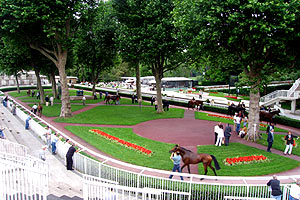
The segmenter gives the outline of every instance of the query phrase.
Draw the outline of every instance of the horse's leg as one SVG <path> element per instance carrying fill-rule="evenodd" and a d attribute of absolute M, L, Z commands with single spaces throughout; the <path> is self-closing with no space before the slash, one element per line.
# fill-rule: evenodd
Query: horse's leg
<path fill-rule="evenodd" d="M 190 165 L 187 165 L 189 174 L 190 174 Z"/>
<path fill-rule="evenodd" d="M 216 176 L 217 176 L 215 168 L 211 165 L 211 162 L 208 166 L 212 169 L 215 175 Z"/>
<path fill-rule="evenodd" d="M 184 164 L 181 168 L 181 172 L 183 172 L 183 168 L 188 164 Z"/>
<path fill-rule="evenodd" d="M 208 170 L 207 169 L 207 163 L 203 163 L 204 171 L 205 172 L 204 175 L 207 175 Z M 205 179 L 203 178 L 199 179 L 201 180 Z"/>

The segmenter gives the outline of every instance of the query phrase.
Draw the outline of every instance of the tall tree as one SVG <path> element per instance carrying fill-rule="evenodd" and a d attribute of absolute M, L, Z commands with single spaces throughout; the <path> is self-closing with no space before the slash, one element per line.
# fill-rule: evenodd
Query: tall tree
<path fill-rule="evenodd" d="M 0 41 L 0 74 L 13 75 L 14 75 L 16 80 L 17 88 L 18 93 L 20 93 L 19 83 L 18 79 L 23 70 L 28 70 L 30 67 L 30 59 L 29 48 L 27 47 L 20 46 L 16 49 L 15 47 L 17 44 L 12 41 L 8 41 L 3 38 Z"/>
<path fill-rule="evenodd" d="M 104 2 L 100 1 L 94 8 L 90 8 L 86 18 L 85 19 L 86 22 L 81 26 L 78 32 L 78 36 L 75 45 L 74 52 L 76 60 L 79 65 L 84 66 L 86 71 L 90 72 L 90 79 L 93 84 L 92 92 L 95 96 L 95 86 L 99 79 L 100 73 L 109 68 L 113 66 L 113 62 L 117 54 L 115 47 L 114 38 L 116 27 L 116 22 L 112 16 L 112 10 L 110 2 Z"/>
<path fill-rule="evenodd" d="M 164 72 L 177 66 L 181 59 L 183 50 L 178 39 L 175 36 L 177 31 L 172 23 L 173 19 L 171 13 L 174 6 L 172 0 L 153 0 L 149 1 L 137 0 L 113 0 L 113 5 L 116 11 L 116 16 L 121 24 L 119 37 L 118 41 L 122 50 L 127 54 L 126 57 L 130 59 L 131 62 L 142 63 L 150 66 L 154 77 L 155 75 L 157 96 L 158 108 L 157 112 L 159 113 L 163 112 L 162 104 L 161 81 Z"/>
<path fill-rule="evenodd" d="M 295 43 L 299 45 L 299 14 L 300 2 L 297 0 L 251 0 L 247 1 L 235 0 L 228 1 L 216 0 L 211 1 L 201 0 L 196 1 L 192 0 L 175 0 L 175 9 L 174 14 L 176 26 L 181 29 L 184 34 L 180 36 L 187 42 L 188 50 L 194 53 L 194 55 L 203 55 L 210 56 L 212 62 L 218 63 L 222 58 L 233 57 L 234 64 L 233 67 L 239 66 L 244 72 L 248 78 L 248 82 L 251 87 L 250 98 L 250 106 L 248 132 L 249 139 L 254 140 L 258 137 L 260 87 L 262 82 L 266 76 L 272 76 L 273 72 L 294 64 L 299 52 L 295 47 Z"/>
<path fill-rule="evenodd" d="M 53 62 L 57 68 L 59 72 L 62 89 L 62 104 L 60 116 L 63 117 L 68 117 L 72 116 L 70 100 L 65 70 L 68 54 L 74 34 L 83 15 L 90 4 L 90 0 L 70 0 L 60 1 L 62 0 L 53 1 L 49 0 L 45 1 L 17 0 L 13 1 L 7 0 L 2 0 L 0 3 L 0 14 L 1 36 L 17 38 L 26 42 L 33 49 L 37 50 Z"/>

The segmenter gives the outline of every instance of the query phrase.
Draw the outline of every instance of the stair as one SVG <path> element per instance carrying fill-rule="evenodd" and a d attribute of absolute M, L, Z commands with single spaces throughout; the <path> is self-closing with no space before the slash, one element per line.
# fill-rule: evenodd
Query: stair
<path fill-rule="evenodd" d="M 60 197 L 59 197 L 51 194 L 47 196 L 47 200 L 82 200 L 84 199 L 77 196 L 71 197 L 67 197 L 69 196 L 64 195 Z"/>

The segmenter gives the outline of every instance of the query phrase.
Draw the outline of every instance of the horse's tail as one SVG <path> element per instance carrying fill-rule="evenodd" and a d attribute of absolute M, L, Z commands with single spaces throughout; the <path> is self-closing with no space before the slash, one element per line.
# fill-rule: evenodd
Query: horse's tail
<path fill-rule="evenodd" d="M 218 162 L 215 156 L 211 155 L 210 155 L 212 158 L 214 162 L 216 170 L 220 170 L 220 167 Z"/>

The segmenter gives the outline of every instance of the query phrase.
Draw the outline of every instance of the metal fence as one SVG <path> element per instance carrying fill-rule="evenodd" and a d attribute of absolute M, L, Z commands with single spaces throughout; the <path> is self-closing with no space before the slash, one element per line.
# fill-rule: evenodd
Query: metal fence
<path fill-rule="evenodd" d="M 10 140 L 1 139 L 0 142 L 0 152 L 10 153 L 11 154 L 15 154 L 21 156 L 27 156 L 28 149 L 27 147 L 20 144 L 9 141 Z"/>
<path fill-rule="evenodd" d="M 225 196 L 236 196 L 247 197 L 270 198 L 270 192 L 265 184 L 273 177 L 219 177 L 180 173 L 182 174 L 179 175 L 184 177 L 184 181 L 178 180 L 178 173 L 148 168 L 134 165 L 110 158 L 88 149 L 77 142 L 72 141 L 77 145 L 98 158 L 98 160 L 92 159 L 79 153 L 76 153 L 73 158 L 74 162 L 74 166 L 79 172 L 99 178 L 103 180 L 118 182 L 118 186 L 128 187 L 123 190 L 130 191 L 134 190 L 139 191 L 144 188 L 167 191 L 175 195 L 170 195 L 170 199 L 206 199 L 208 200 L 221 199 Z M 43 139 L 44 128 L 37 122 L 31 120 L 30 128 Z M 57 154 L 64 159 L 69 146 L 60 141 L 57 144 Z M 295 175 L 293 176 L 281 176 L 277 177 L 283 182 L 288 183 L 294 182 L 300 175 Z M 17 108 L 17 115 L 24 120 L 28 117 L 19 109 L 21 108 L 29 112 L 26 108 L 19 104 L 20 108 Z M 38 119 L 49 126 L 55 131 L 66 138 L 73 140 L 40 118 L 36 117 Z M 284 192 L 283 200 L 287 199 L 289 192 L 288 185 L 281 185 Z M 86 194 L 93 196 L 95 191 L 90 188 Z M 175 179 L 170 180 L 167 177 L 171 174 L 175 175 Z M 141 198 L 139 192 L 135 195 Z M 109 186 L 100 186 L 105 189 Z M 87 184 L 94 185 L 91 181 Z M 185 194 L 182 196 L 175 194 Z"/>

